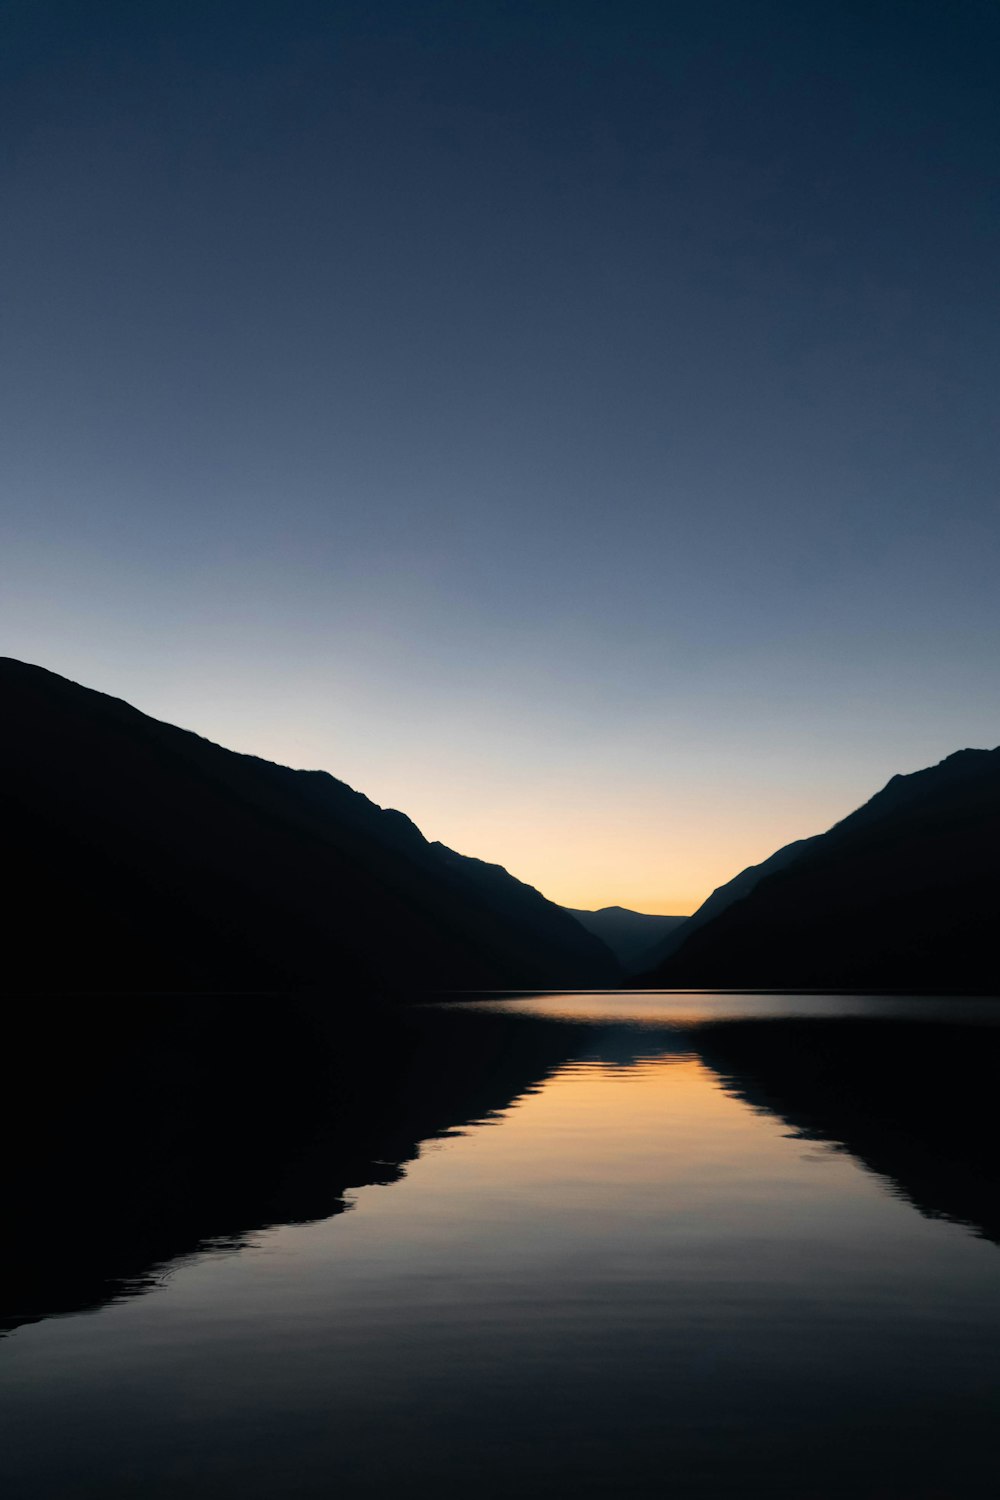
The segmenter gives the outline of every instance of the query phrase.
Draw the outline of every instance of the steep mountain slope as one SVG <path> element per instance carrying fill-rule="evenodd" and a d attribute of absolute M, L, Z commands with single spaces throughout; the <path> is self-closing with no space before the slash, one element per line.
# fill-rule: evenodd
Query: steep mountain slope
<path fill-rule="evenodd" d="M 680 924 L 667 932 L 649 948 L 635 956 L 632 972 L 647 972 L 656 968 L 675 952 L 693 932 L 718 915 L 734 902 L 747 896 L 765 876 L 784 868 L 803 853 L 814 840 L 810 838 L 789 843 L 760 863 L 746 868 L 730 880 L 714 890 L 700 907 Z"/>
<path fill-rule="evenodd" d="M 677 932 L 688 919 L 683 916 L 655 915 L 636 912 L 619 906 L 610 906 L 593 911 L 565 908 L 585 929 L 599 938 L 610 948 L 626 972 L 635 972 L 638 963 L 639 967 L 650 967 L 649 963 L 642 962 L 653 948 Z"/>
<path fill-rule="evenodd" d="M 668 986 L 867 987 L 899 989 L 989 991 L 1000 989 L 996 923 L 1000 909 L 1000 749 L 960 751 L 928 770 L 894 778 L 872 800 L 824 834 L 803 842 L 784 867 L 757 877 L 750 892 L 689 933 L 674 954 L 650 973 L 646 982 Z"/>
<path fill-rule="evenodd" d="M 3 908 L 4 948 L 0 985 L 5 991 L 137 989 L 415 988 L 601 984 L 618 976 L 613 955 L 559 908 L 503 871 L 428 843 L 405 815 L 383 809 L 324 772 L 300 772 L 232 752 L 39 668 L 0 658 L 0 803 L 7 867 L 15 876 Z"/>

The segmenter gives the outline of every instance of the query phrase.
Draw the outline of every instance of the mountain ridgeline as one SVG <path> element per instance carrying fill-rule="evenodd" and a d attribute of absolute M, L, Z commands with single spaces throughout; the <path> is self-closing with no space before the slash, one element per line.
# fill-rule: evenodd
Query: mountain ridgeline
<path fill-rule="evenodd" d="M 966 749 L 927 769 L 892 779 L 882 791 L 827 832 L 788 846 L 719 889 L 678 933 L 679 942 L 639 982 L 662 987 L 862 988 L 995 993 L 1000 987 L 997 920 L 1000 909 L 1000 751 Z"/>
<path fill-rule="evenodd" d="M 615 983 L 620 971 L 611 951 L 554 903 L 501 869 L 428 842 L 404 814 L 381 808 L 327 773 L 297 771 L 233 752 L 40 668 L 0 658 L 0 807 L 10 884 L 4 907 L 4 992 L 345 989 L 386 994 L 444 988 L 599 985 Z"/>
<path fill-rule="evenodd" d="M 735 902 L 747 896 L 766 875 L 785 868 L 814 840 L 805 838 L 784 846 L 759 864 L 747 867 L 731 879 L 715 889 L 695 912 L 663 932 L 657 941 L 643 951 L 635 955 L 630 967 L 632 973 L 646 973 L 658 967 L 680 948 L 690 935 Z"/>
<path fill-rule="evenodd" d="M 963 750 L 927 770 L 893 778 L 874 798 L 826 832 L 788 845 L 718 888 L 692 917 L 653 917 L 612 906 L 596 912 L 563 910 L 503 869 L 428 841 L 404 814 L 379 807 L 327 773 L 297 771 L 233 752 L 35 666 L 0 657 L 0 805 L 10 879 L 5 903 L 3 989 L 7 993 L 352 990 L 388 996 L 452 989 L 604 987 L 620 983 L 625 972 L 649 987 L 998 991 L 997 914 L 1000 907 L 1000 750 Z"/>
<path fill-rule="evenodd" d="M 680 938 L 680 929 L 689 920 L 684 916 L 658 915 L 641 913 L 618 906 L 609 906 L 594 911 L 565 908 L 585 928 L 603 941 L 613 952 L 627 974 L 651 967 L 662 946 L 675 937 Z"/>

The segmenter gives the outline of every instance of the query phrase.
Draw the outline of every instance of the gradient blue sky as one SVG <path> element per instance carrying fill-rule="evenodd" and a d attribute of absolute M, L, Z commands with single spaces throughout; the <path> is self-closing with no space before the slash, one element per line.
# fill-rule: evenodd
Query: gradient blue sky
<path fill-rule="evenodd" d="M 4 3 L 0 74 L 3 465 L 1 647 L 243 750 L 331 771 L 462 851 L 497 861 L 565 903 L 686 912 L 738 868 L 844 814 L 887 780 L 965 746 L 998 743 L 998 509 L 1000 10 L 989 1 L 522 0 L 44 4 Z"/>

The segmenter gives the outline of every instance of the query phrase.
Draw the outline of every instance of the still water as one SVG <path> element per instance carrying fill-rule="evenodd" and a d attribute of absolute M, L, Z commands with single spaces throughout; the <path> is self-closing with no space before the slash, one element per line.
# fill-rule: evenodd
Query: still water
<path fill-rule="evenodd" d="M 423 1007 L 408 1017 L 405 1066 L 393 1061 L 389 1104 L 343 1117 L 332 1135 L 297 1128 L 283 1179 L 284 1211 L 240 1197 L 221 1234 L 195 1204 L 176 1243 L 158 1220 L 127 1264 L 110 1237 L 76 1284 L 85 1233 L 72 1207 L 46 1231 L 46 1273 L 32 1291 L 11 1290 L 0 1354 L 0 1473 L 5 1497 L 80 1497 L 571 1496 L 953 1497 L 995 1494 L 1000 1486 L 1000 1224 L 990 1130 L 1000 1002 L 865 998 L 568 994 Z M 379 1036 L 352 1047 L 349 1072 L 378 1095 Z M 173 1165 L 159 1152 L 148 1197 L 161 1200 Z M 274 1106 L 260 1085 L 245 1105 L 249 1122 Z M 210 1155 L 211 1116 L 198 1119 Z"/>

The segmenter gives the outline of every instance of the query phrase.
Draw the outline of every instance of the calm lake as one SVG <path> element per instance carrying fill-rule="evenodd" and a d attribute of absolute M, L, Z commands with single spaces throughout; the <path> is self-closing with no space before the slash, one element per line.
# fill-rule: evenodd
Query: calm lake
<path fill-rule="evenodd" d="M 405 1046 L 387 1024 L 335 1048 L 337 1088 L 264 1045 L 270 1068 L 219 1084 L 185 1078 L 166 1146 L 142 1111 L 150 1091 L 174 1089 L 177 1069 L 156 1062 L 83 1147 L 71 1130 L 31 1172 L 40 1216 L 6 1278 L 0 1346 L 0 1479 L 5 1497 L 200 1497 L 596 1496 L 966 1497 L 1000 1491 L 1000 1207 L 993 1140 L 1000 1001 L 631 993 L 539 996 L 420 1007 L 404 1018 Z"/>

